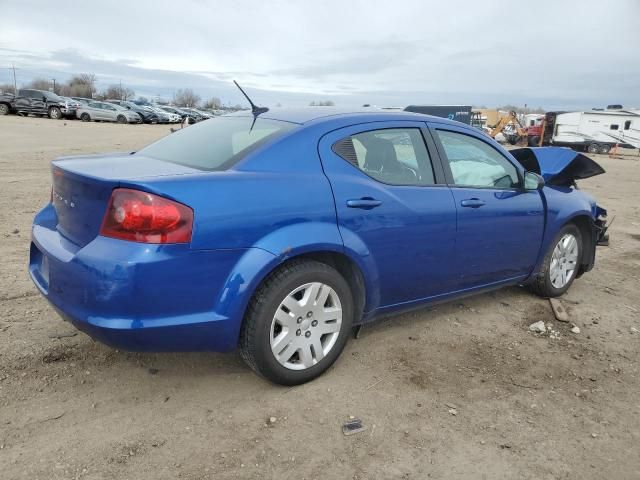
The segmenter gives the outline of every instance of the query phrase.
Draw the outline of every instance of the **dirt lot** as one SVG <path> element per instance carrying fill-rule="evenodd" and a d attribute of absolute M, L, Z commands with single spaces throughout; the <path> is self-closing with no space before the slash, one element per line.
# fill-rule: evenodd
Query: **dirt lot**
<path fill-rule="evenodd" d="M 281 388 L 262 381 L 244 366 L 237 354 L 134 354 L 114 350 L 94 342 L 62 321 L 37 293 L 26 272 L 32 216 L 50 197 L 49 161 L 60 155 L 135 149 L 168 133 L 168 126 L 94 124 L 0 116 L 0 210 L 2 271 L 0 286 L 0 477 L 4 479 L 128 478 L 132 479 L 323 478 L 474 478 L 576 478 L 640 479 L 640 331 L 640 206 L 638 199 L 640 160 L 635 151 L 621 159 L 598 158 L 608 174 L 581 183 L 615 216 L 611 247 L 599 249 L 596 270 L 577 281 L 563 300 L 581 334 L 570 333 L 570 324 L 556 322 L 546 301 L 514 287 L 390 319 L 365 329 L 360 339 L 351 341 L 335 367 L 318 380 L 297 388 Z M 340 425 L 352 415 L 362 419 L 368 430 L 350 437 L 343 436 Z M 538 319 L 552 324 L 557 335 L 535 335 L 527 327 Z"/>

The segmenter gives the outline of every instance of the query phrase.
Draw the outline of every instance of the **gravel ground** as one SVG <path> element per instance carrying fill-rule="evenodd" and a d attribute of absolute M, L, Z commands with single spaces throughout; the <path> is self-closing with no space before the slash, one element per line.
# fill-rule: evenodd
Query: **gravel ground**
<path fill-rule="evenodd" d="M 548 303 L 519 288 L 510 288 L 391 318 L 364 329 L 360 339 L 350 341 L 334 368 L 313 383 L 293 388 L 276 387 L 261 380 L 245 367 L 237 354 L 132 354 L 104 347 L 62 321 L 37 293 L 26 272 L 32 217 L 50 197 L 49 161 L 60 155 L 136 149 L 168 133 L 168 126 L 98 124 L 0 116 L 0 209 L 2 272 L 0 276 L 0 470 L 2 479 L 123 479 L 340 478 L 361 479 L 416 478 L 623 479 L 640 477 L 640 382 L 638 365 L 640 345 L 640 205 L 637 199 L 640 165 L 636 150 L 618 159 L 596 156 L 608 173 L 580 183 L 616 216 L 609 248 L 599 248 L 596 269 L 578 280 L 562 300 L 580 334 L 570 333 L 571 324 L 556 322 Z M 351 415 L 362 419 L 367 431 L 344 437 L 340 427 Z M 532 333 L 527 327 L 540 319 L 553 326 L 554 335 Z"/>

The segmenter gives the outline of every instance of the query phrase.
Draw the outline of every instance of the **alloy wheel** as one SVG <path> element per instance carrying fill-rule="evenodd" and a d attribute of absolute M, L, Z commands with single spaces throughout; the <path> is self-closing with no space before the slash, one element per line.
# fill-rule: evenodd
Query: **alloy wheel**
<path fill-rule="evenodd" d="M 342 307 L 339 296 L 334 289 L 324 283 L 312 282 L 300 286 L 288 294 L 278 307 L 271 324 L 270 333 L 270 344 L 272 353 L 278 362 L 286 368 L 293 370 L 302 370 L 310 368 L 322 360 L 334 347 L 339 336 L 342 324 Z"/>
<path fill-rule="evenodd" d="M 555 247 L 552 254 L 549 271 L 552 285 L 557 289 L 562 288 L 568 284 L 574 275 L 577 266 L 578 254 L 578 241 L 574 235 L 567 233 L 560 240 Z"/>

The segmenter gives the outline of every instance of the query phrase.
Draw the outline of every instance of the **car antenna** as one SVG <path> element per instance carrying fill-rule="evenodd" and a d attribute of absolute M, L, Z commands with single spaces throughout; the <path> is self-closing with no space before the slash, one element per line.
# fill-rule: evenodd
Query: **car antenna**
<path fill-rule="evenodd" d="M 256 116 L 266 112 L 270 110 L 266 107 L 259 107 L 254 104 L 250 98 L 235 80 L 233 80 L 234 83 L 245 97 L 247 99 L 251 106 L 253 115 Z"/>

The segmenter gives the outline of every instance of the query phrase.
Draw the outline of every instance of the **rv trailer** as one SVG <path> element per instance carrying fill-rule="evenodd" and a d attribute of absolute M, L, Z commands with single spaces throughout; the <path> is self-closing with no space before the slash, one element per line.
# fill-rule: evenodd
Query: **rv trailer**
<path fill-rule="evenodd" d="M 580 112 L 547 112 L 541 129 L 542 145 L 566 146 L 576 150 L 587 151 L 591 153 L 608 153 L 614 146 L 618 145 L 624 148 L 640 148 L 640 110 L 595 110 Z M 530 144 L 540 144 L 540 133 L 532 137 L 530 131 Z"/>

